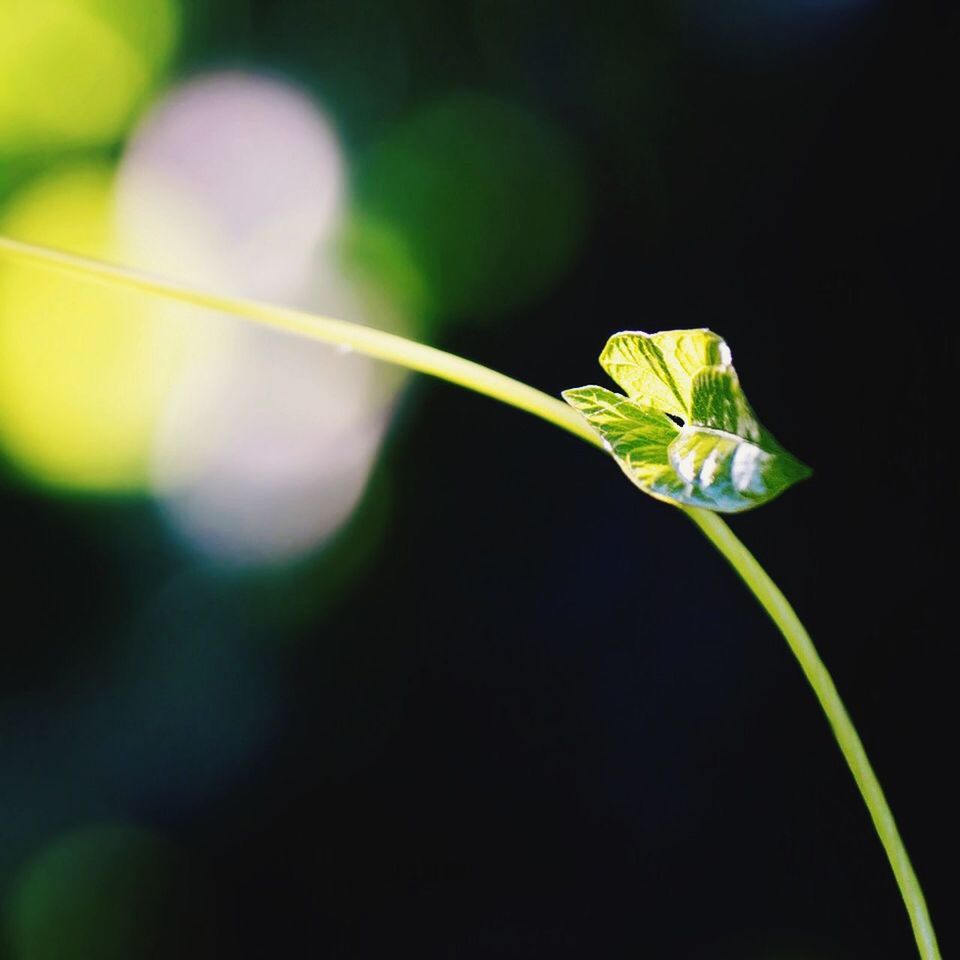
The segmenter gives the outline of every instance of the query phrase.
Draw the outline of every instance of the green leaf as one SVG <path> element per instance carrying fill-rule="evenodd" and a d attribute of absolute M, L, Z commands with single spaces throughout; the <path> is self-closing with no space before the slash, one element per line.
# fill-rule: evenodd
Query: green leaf
<path fill-rule="evenodd" d="M 626 392 L 626 397 L 596 385 L 564 391 L 563 398 L 586 418 L 627 476 L 643 491 L 666 502 L 702 507 L 720 512 L 740 512 L 770 500 L 810 473 L 808 468 L 782 448 L 760 424 L 741 389 L 726 343 L 716 333 L 703 329 L 656 333 L 622 332 L 611 337 L 601 355 L 600 364 Z"/>
<path fill-rule="evenodd" d="M 684 419 L 689 418 L 694 376 L 705 368 L 730 362 L 730 353 L 721 337 L 705 329 L 660 332 L 653 335 L 637 332 L 624 332 L 613 335 L 608 341 L 600 357 L 600 365 L 624 390 L 630 399 Z"/>

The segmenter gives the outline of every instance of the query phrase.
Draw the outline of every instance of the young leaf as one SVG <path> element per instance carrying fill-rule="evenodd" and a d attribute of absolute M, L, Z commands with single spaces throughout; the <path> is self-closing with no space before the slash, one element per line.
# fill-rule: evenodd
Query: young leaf
<path fill-rule="evenodd" d="M 599 434 L 623 471 L 643 491 L 661 500 L 724 512 L 740 512 L 770 500 L 810 473 L 808 468 L 782 448 L 759 423 L 740 386 L 726 343 L 716 333 L 703 329 L 656 333 L 624 332 L 611 336 L 599 360 L 605 371 L 626 391 L 627 397 L 595 385 L 563 391 L 563 398 L 583 415 Z"/>

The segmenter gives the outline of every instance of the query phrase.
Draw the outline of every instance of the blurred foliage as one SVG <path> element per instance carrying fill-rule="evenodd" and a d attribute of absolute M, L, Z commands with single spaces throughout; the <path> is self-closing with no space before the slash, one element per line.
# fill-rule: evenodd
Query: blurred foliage
<path fill-rule="evenodd" d="M 429 294 L 428 312 L 434 317 L 470 316 L 482 319 L 520 307 L 549 287 L 570 260 L 579 243 L 584 218 L 585 188 L 569 143 L 555 126 L 516 106 L 476 94 L 455 94 L 413 115 L 363 159 L 357 175 L 358 204 L 363 211 L 393 226 L 405 241 L 424 276 Z"/>

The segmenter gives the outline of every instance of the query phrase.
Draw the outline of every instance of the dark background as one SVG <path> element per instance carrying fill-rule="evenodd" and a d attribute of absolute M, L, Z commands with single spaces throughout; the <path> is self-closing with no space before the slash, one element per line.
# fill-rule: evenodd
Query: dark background
<path fill-rule="evenodd" d="M 871 958 L 914 956 L 910 927 L 876 835 L 815 700 L 777 632 L 723 561 L 680 514 L 639 494 L 593 450 L 523 414 L 438 382 L 420 379 L 409 388 L 360 517 L 332 547 L 289 572 L 228 576 L 183 559 L 147 502 L 49 498 L 9 479 L 0 493 L 6 555 L 3 696 L 38 690 L 59 707 L 41 718 L 20 707 L 5 709 L 0 793 L 9 876 L 47 838 L 90 822 L 129 821 L 177 845 L 173 882 L 144 896 L 164 920 L 146 956 L 484 957 Z M 469 4 L 411 1 L 360 6 L 404 44 L 408 83 L 395 102 L 339 115 L 346 142 L 360 150 L 389 118 L 461 85 L 537 104 L 576 142 L 590 195 L 585 235 L 568 270 L 544 295 L 493 320 L 447 324 L 434 341 L 553 393 L 600 377 L 595 358 L 611 331 L 710 325 L 732 344 L 741 378 L 764 422 L 815 471 L 812 480 L 732 525 L 789 596 L 820 647 L 865 741 L 926 891 L 945 955 L 954 951 L 954 673 L 955 435 L 950 420 L 956 386 L 954 148 L 957 16 L 949 4 L 865 2 L 798 22 L 732 2 L 720 28 L 692 27 L 673 3 L 484 4 L 497 26 L 492 57 Z M 104 761 L 82 690 L 110 668 L 122 619 L 170 575 L 183 586 L 164 603 L 162 663 L 189 647 L 195 713 L 137 729 Z M 276 62 L 323 91 L 320 51 L 333 49 L 326 24 L 351 4 L 222 1 L 197 13 L 181 68 L 186 72 L 229 57 Z M 259 759 L 199 796 L 181 784 L 204 776 L 206 754 L 193 748 L 218 697 L 238 698 L 230 677 L 248 659 L 279 689 Z M 111 764 L 143 766 L 145 787 L 121 789 L 104 772 Z M 206 642 L 205 622 L 227 619 L 229 647 Z M 231 751 L 231 719 L 211 733 L 215 755 Z M 358 528 L 372 511 L 384 531 L 369 544 Z M 120 861 L 118 890 L 143 880 Z"/>

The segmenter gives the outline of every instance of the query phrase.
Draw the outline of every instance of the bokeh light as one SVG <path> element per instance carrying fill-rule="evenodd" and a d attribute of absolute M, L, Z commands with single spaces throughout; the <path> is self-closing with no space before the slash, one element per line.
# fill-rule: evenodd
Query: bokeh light
<path fill-rule="evenodd" d="M 51 487 L 90 492 L 153 491 L 179 539 L 213 561 L 250 566 L 294 560 L 337 532 L 361 499 L 401 378 L 383 366 L 184 306 L 94 286 L 30 268 L 4 264 L 0 270 L 0 440 L 10 460 L 25 474 Z M 199 76 L 171 92 L 142 120 L 115 173 L 107 164 L 60 170 L 30 183 L 14 199 L 0 227 L 13 235 L 144 268 L 213 289 L 289 304 L 400 332 L 413 332 L 425 301 L 424 284 L 401 236 L 388 224 L 348 214 L 345 163 L 335 130 L 320 108 L 285 80 L 235 72 Z"/>
<path fill-rule="evenodd" d="M 291 645 L 278 642 L 279 619 L 263 595 L 271 591 L 252 574 L 239 582 L 189 564 L 157 583 L 149 582 L 116 623 L 104 624 L 97 656 L 90 652 L 95 643 L 68 638 L 79 647 L 82 666 L 63 669 L 66 677 L 37 672 L 23 692 L 0 700 L 0 726 L 17 734 L 0 740 L 0 767 L 6 779 L 0 800 L 0 876 L 5 877 L 54 830 L 79 819 L 134 815 L 181 816 L 221 797 L 262 763 L 286 716 L 284 696 Z M 302 608 L 327 589 L 324 583 L 319 591 L 299 590 L 283 616 L 303 616 Z M 301 588 L 317 581 L 307 570 L 299 581 Z M 95 579 L 109 579 L 109 569 L 94 572 Z M 80 672 L 84 683 L 72 682 Z"/>
<path fill-rule="evenodd" d="M 337 137 L 327 116 L 295 87 L 279 79 L 230 72 L 196 78 L 161 102 L 141 125 L 124 158 L 118 178 L 118 209 L 124 245 L 136 262 L 224 290 L 399 331 L 409 330 L 405 319 L 416 300 L 417 280 L 388 232 L 348 220 L 345 165 Z M 360 499 L 386 425 L 397 375 L 360 357 L 234 323 L 231 344 L 180 379 L 165 410 L 156 440 L 152 466 L 153 487 L 175 532 L 186 543 L 213 561 L 247 566 L 291 561 L 324 541 L 346 521 Z M 370 266 L 382 265 L 386 279 L 373 290 Z M 343 245 L 346 234 L 361 239 Z"/>
<path fill-rule="evenodd" d="M 357 177 L 358 205 L 361 212 L 396 230 L 425 279 L 429 309 L 432 317 L 498 315 L 531 300 L 544 291 L 570 262 L 581 238 L 585 212 L 585 191 L 573 150 L 559 128 L 546 119 L 516 105 L 472 92 L 451 95 L 410 116 L 380 141 L 361 162 Z"/>
<path fill-rule="evenodd" d="M 348 519 L 362 496 L 390 415 L 397 375 L 364 358 L 260 330 L 244 330 L 238 348 L 222 363 L 213 362 L 180 384 L 160 428 L 152 476 L 166 516 L 182 539 L 209 559 L 233 565 L 260 565 L 294 560 L 331 536 Z M 385 312 L 373 313 L 350 287 L 331 275 L 316 300 L 337 316 L 360 322 L 373 318 L 384 327 Z"/>
<path fill-rule="evenodd" d="M 129 960 L 133 958 L 192 956 L 212 947 L 215 922 L 192 864 L 167 842 L 144 829 L 121 823 L 111 823 L 74 830 L 57 838 L 28 861 L 6 897 L 4 915 L 9 950 L 12 960 Z"/>
<path fill-rule="evenodd" d="M 155 419 L 184 356 L 186 331 L 141 296 L 115 291 L 32 267 L 1 263 L 0 268 L 0 446 L 19 470 L 50 487 L 95 492 L 130 492 L 144 488 Z M 0 230 L 11 235 L 106 259 L 123 260 L 123 251 L 115 234 L 112 172 L 108 166 L 89 164 L 55 171 L 29 184 L 0 217 Z"/>
<path fill-rule="evenodd" d="M 376 290 L 381 301 L 385 299 L 403 319 L 407 335 L 422 341 L 428 335 L 430 327 L 428 316 L 429 291 L 423 274 L 415 261 L 408 244 L 396 229 L 386 223 L 354 211 L 344 224 L 331 253 L 330 264 L 349 282 L 369 291 Z"/>
<path fill-rule="evenodd" d="M 110 794 L 136 810 L 184 810 L 220 794 L 261 761 L 281 716 L 282 654 L 253 604 L 239 606 L 229 584 L 195 570 L 187 570 L 171 578 L 146 599 L 125 630 L 125 657 L 113 676 L 110 696 L 101 696 L 97 735 L 87 750 L 87 763 L 97 782 L 108 786 Z"/>
<path fill-rule="evenodd" d="M 118 216 L 125 249 L 136 262 L 196 282 L 226 282 L 234 293 L 287 303 L 295 299 L 307 282 L 319 246 L 336 232 L 346 207 L 345 163 L 336 133 L 326 115 L 294 85 L 278 79 L 235 71 L 199 76 L 169 93 L 144 119 L 127 146 L 118 178 Z"/>
<path fill-rule="evenodd" d="M 179 28 L 178 7 L 171 0 L 0 0 L 0 153 L 92 145 L 116 140 L 134 118 L 135 110 L 167 68 L 176 45 Z"/>

